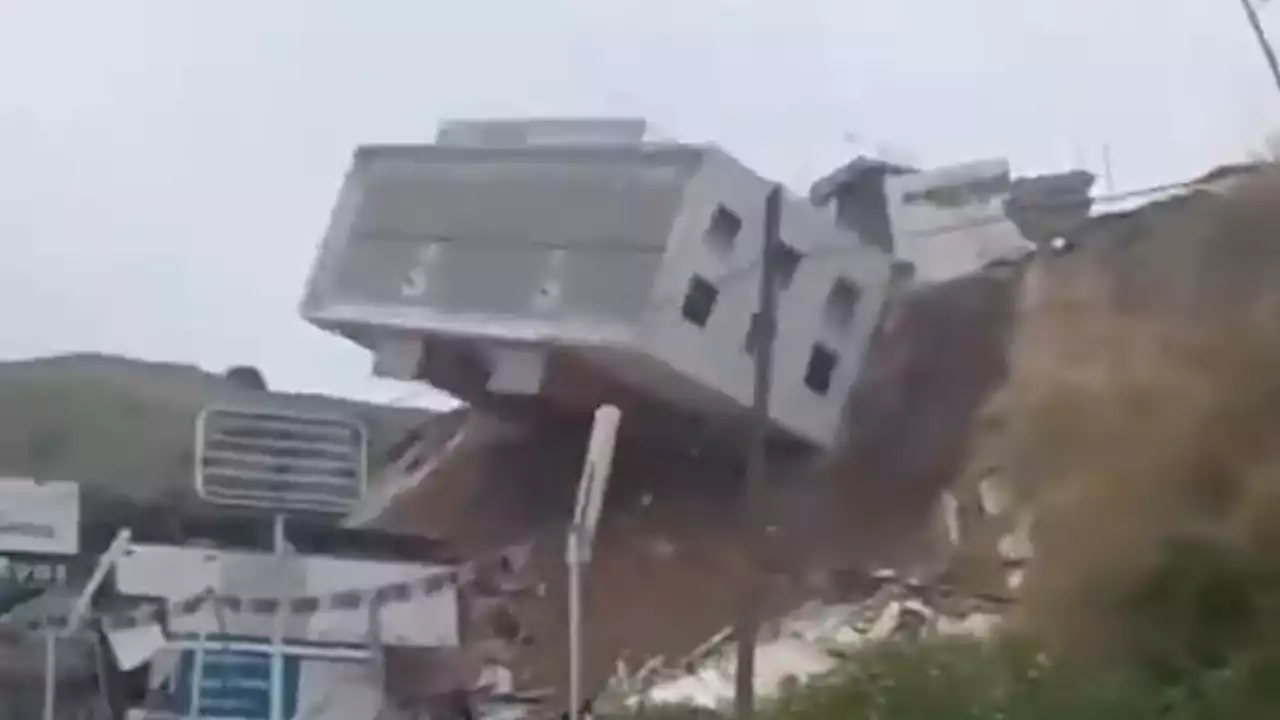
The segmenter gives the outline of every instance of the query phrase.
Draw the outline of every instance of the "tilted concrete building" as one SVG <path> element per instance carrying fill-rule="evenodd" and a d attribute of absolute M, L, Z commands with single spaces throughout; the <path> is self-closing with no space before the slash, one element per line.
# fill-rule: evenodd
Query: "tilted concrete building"
<path fill-rule="evenodd" d="M 306 320 L 370 349 L 378 375 L 427 381 L 475 405 L 502 408 L 536 401 L 548 407 L 584 412 L 605 401 L 629 411 L 660 407 L 665 419 L 687 418 L 729 436 L 752 401 L 751 319 L 757 307 L 765 197 L 772 184 L 716 146 L 648 141 L 643 121 L 464 121 L 444 126 L 435 144 L 358 148 L 319 251 L 301 309 Z M 771 416 L 778 436 L 825 448 L 841 436 L 844 404 L 889 290 L 895 260 L 803 198 L 788 196 L 784 202 L 779 257 L 779 317 Z"/>

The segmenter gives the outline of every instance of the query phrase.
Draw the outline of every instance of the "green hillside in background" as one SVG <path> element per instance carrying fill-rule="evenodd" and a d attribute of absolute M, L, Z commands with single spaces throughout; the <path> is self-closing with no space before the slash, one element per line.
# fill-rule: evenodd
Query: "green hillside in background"
<path fill-rule="evenodd" d="M 221 374 L 210 373 L 193 366 L 151 362 L 102 355 L 82 354 L 0 363 L 0 475 L 81 482 L 88 511 L 101 513 L 117 502 L 135 506 L 194 507 L 193 470 L 196 416 L 207 405 L 255 406 L 290 412 L 344 416 L 362 421 L 368 430 L 371 471 L 381 464 L 397 441 L 432 417 L 431 411 L 381 406 L 316 395 L 279 394 L 246 388 Z"/>

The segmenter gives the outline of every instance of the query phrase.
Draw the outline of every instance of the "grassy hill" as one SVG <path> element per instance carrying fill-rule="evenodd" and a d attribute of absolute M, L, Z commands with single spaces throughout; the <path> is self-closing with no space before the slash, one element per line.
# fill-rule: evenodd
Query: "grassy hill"
<path fill-rule="evenodd" d="M 201 408 L 211 404 L 252 405 L 305 413 L 334 414 L 360 419 L 368 427 L 371 465 L 375 467 L 399 438 L 432 417 L 431 411 L 387 407 L 315 395 L 292 395 L 249 390 L 221 376 L 192 366 L 150 362 L 103 355 L 82 354 L 0 363 L 0 475 L 80 481 L 89 513 L 98 514 L 117 504 L 195 507 L 192 475 L 195 419 Z"/>

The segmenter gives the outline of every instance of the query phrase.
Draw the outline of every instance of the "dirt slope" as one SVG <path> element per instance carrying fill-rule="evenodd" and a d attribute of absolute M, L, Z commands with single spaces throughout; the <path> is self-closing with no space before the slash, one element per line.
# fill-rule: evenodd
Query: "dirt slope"
<path fill-rule="evenodd" d="M 1036 525 L 1037 560 L 1027 599 L 1065 635 L 1084 637 L 1092 616 L 1067 611 L 1093 605 L 1088 580 L 1149 557 L 1171 520 L 1205 522 L 1196 507 L 1208 498 L 1232 518 L 1233 532 L 1260 544 L 1275 496 L 1266 430 L 1277 414 L 1267 408 L 1280 379 L 1280 303 L 1271 279 L 1280 273 L 1280 244 L 1273 242 L 1280 179 L 1256 180 L 1235 200 L 1200 194 L 1089 222 L 1068 254 L 1045 254 L 1023 267 L 996 269 L 912 296 L 889 314 L 861 386 L 851 399 L 848 442 L 817 466 L 778 471 L 770 497 L 779 557 L 769 603 L 778 611 L 814 595 L 840 591 L 837 570 L 888 564 L 942 577 L 965 591 L 1009 590 L 996 542 L 1009 528 L 976 511 L 975 482 L 995 474 L 1012 482 L 1030 503 L 1048 486 L 1053 524 Z M 653 654 L 676 659 L 724 626 L 732 615 L 732 576 L 742 563 L 732 524 L 739 492 L 737 467 L 623 438 L 589 589 L 589 683 L 600 683 L 621 655 L 636 665 Z M 554 531 L 568 517 L 585 428 L 520 426 L 457 457 L 433 486 L 416 493 L 397 520 L 455 538 L 474 550 L 536 536 L 535 573 L 547 586 L 546 597 L 523 599 L 516 608 L 532 643 L 521 648 L 522 685 L 562 685 L 565 659 L 562 545 Z M 962 496 L 965 541 L 957 551 L 938 536 L 937 501 L 945 489 Z M 1244 473 L 1254 481 L 1220 480 Z"/>
<path fill-rule="evenodd" d="M 1280 174 L 1273 169 L 1238 186 L 1229 196 L 1199 193 L 1098 222 L 1073 252 L 1035 264 L 1022 291 L 1011 346 L 1009 380 L 993 398 L 977 431 L 968 480 L 995 472 L 1035 514 L 1034 554 L 1025 589 L 1028 621 L 1054 639 L 1090 652 L 1116 652 L 1145 642 L 1134 633 L 1152 632 L 1153 612 L 1138 618 L 1124 609 L 1172 552 L 1188 541 L 1254 570 L 1274 567 L 1280 523 L 1280 457 L 1275 440 L 1280 430 L 1280 275 L 1280 205 Z M 1257 618 L 1269 617 L 1261 609 L 1278 600 L 1268 591 L 1251 596 Z M 1245 634 L 1265 638 L 1260 627 Z"/>
<path fill-rule="evenodd" d="M 928 569 L 943 557 L 932 521 L 939 491 L 958 471 L 972 415 L 1002 375 L 1004 341 L 1019 271 L 1005 268 L 935 288 L 896 307 L 877 344 L 863 386 L 852 399 L 856 421 L 846 447 L 820 463 L 777 468 L 766 503 L 776 531 L 777 559 L 767 605 L 779 613 L 816 594 L 833 592 L 828 571 L 891 563 Z M 741 461 L 675 448 L 623 432 L 615 454 L 614 471 L 588 587 L 588 687 L 602 683 L 622 656 L 634 666 L 655 654 L 676 660 L 723 627 L 732 607 L 733 577 L 744 566 L 735 531 Z M 534 573 L 545 585 L 545 597 L 528 596 L 515 603 L 527 639 L 518 652 L 519 682 L 526 687 L 561 686 L 566 659 L 561 528 L 569 517 L 587 429 L 586 425 L 540 424 L 505 425 L 490 418 L 476 418 L 472 444 L 445 464 L 429 484 L 406 495 L 386 524 L 440 536 L 473 553 L 532 538 Z"/>

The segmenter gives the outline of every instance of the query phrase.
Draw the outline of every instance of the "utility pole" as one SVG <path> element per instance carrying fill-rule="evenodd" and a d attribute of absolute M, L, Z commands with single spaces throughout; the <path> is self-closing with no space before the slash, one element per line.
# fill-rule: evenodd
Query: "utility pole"
<path fill-rule="evenodd" d="M 565 557 L 568 571 L 569 679 L 569 705 L 566 717 L 570 720 L 580 720 L 583 697 L 582 671 L 584 651 L 583 632 L 582 581 L 586 566 L 590 563 L 595 534 L 600 518 L 607 489 L 621 413 L 617 407 L 603 404 L 595 412 L 577 492 L 573 519 L 568 532 Z"/>
<path fill-rule="evenodd" d="M 1254 35 L 1258 43 L 1278 91 L 1280 91 L 1280 63 L 1277 59 L 1275 51 L 1268 38 L 1252 0 L 1240 0 L 1244 12 Z"/>
<path fill-rule="evenodd" d="M 760 501 L 767 479 L 767 447 L 771 423 L 769 403 L 772 385 L 772 371 L 777 311 L 776 263 L 780 234 L 783 188 L 775 183 L 765 198 L 758 310 L 751 320 L 751 345 L 754 361 L 754 379 L 751 435 L 746 462 L 745 498 L 742 513 L 742 527 L 747 556 L 742 582 L 738 594 L 738 613 L 735 620 L 736 662 L 734 706 L 736 720 L 751 720 L 754 714 L 755 689 L 754 684 L 756 645 L 759 627 L 763 542 Z"/>

